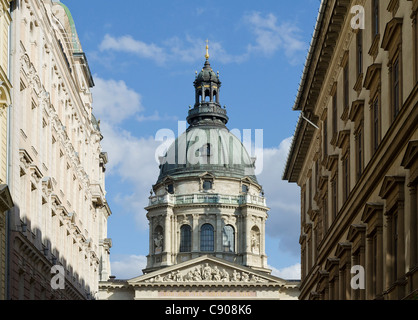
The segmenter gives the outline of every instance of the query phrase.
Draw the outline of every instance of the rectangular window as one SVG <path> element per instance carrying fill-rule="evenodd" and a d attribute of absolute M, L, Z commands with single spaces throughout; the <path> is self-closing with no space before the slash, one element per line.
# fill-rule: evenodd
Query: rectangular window
<path fill-rule="evenodd" d="M 349 170 L 350 161 L 350 157 L 347 155 L 345 159 L 343 161 L 343 185 L 344 191 L 343 189 L 344 203 L 348 198 L 348 197 L 350 190 Z"/>
<path fill-rule="evenodd" d="M 312 197 L 313 199 L 312 194 L 312 178 L 313 178 L 311 174 L 311 177 L 309 179 L 309 183 L 308 188 L 309 186 L 308 205 L 309 205 L 308 209 L 311 210 L 312 208 Z"/>
<path fill-rule="evenodd" d="M 305 222 L 306 208 L 306 192 L 304 189 L 301 193 L 301 222 L 303 226 Z"/>
<path fill-rule="evenodd" d="M 393 64 L 392 69 L 392 81 L 393 103 L 392 101 L 393 107 L 393 120 L 395 119 L 399 112 L 400 106 L 400 73 L 399 62 L 399 58 L 396 58 L 396 59 Z"/>
<path fill-rule="evenodd" d="M 363 38 L 362 29 L 359 29 L 357 35 L 357 72 L 358 76 L 362 74 L 363 72 Z"/>
<path fill-rule="evenodd" d="M 373 253 L 372 251 L 373 257 L 373 268 L 372 266 L 373 274 L 373 296 L 376 296 L 377 294 L 377 264 L 378 262 L 377 257 L 379 253 L 378 252 L 377 239 L 377 235 L 374 235 L 373 240 Z"/>
<path fill-rule="evenodd" d="M 398 252 L 398 217 L 396 213 L 393 217 L 393 280 L 395 281 L 397 280 L 397 276 Z"/>
<path fill-rule="evenodd" d="M 372 28 L 373 26 L 372 32 L 373 30 L 373 37 L 376 37 L 380 32 L 380 28 L 379 23 L 380 25 L 379 7 L 379 0 L 373 0 L 372 7 L 373 5 L 372 11 L 373 9 L 372 24 L 373 22 Z"/>
<path fill-rule="evenodd" d="M 363 171 L 363 156 L 364 158 L 363 151 L 363 135 L 362 130 L 359 130 L 357 136 L 357 176 L 357 180 L 360 179 L 361 175 Z"/>
<path fill-rule="evenodd" d="M 337 118 L 338 114 L 337 105 L 337 92 L 335 92 L 333 98 L 332 106 L 333 122 L 333 133 L 334 135 L 337 134 L 337 124 L 338 126 Z"/>
<path fill-rule="evenodd" d="M 372 143 L 374 153 L 377 149 L 379 145 L 380 130 L 379 129 L 380 126 L 379 121 L 379 99 L 377 96 L 373 103 L 372 109 L 373 115 L 373 145 Z"/>
<path fill-rule="evenodd" d="M 347 62 L 344 68 L 344 108 L 348 107 L 349 105 L 349 73 L 348 62 Z"/>
<path fill-rule="evenodd" d="M 327 119 L 324 120 L 323 129 L 323 133 L 324 135 L 323 140 L 324 138 L 323 145 L 323 151 L 324 159 L 328 154 L 328 136 L 327 123 Z"/>
<path fill-rule="evenodd" d="M 337 175 L 334 180 L 333 180 L 331 184 L 332 190 L 332 216 L 333 220 L 336 218 L 337 214 L 337 204 L 338 200 L 337 195 L 338 190 L 337 189 Z"/>

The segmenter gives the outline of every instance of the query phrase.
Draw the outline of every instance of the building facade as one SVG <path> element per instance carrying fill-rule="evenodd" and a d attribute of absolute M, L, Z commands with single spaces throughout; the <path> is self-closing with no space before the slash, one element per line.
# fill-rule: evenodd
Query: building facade
<path fill-rule="evenodd" d="M 96 299 L 99 280 L 107 279 L 110 273 L 109 252 L 111 240 L 107 238 L 107 220 L 111 212 L 106 200 L 105 177 L 107 154 L 102 151 L 100 127 L 93 114 L 93 102 L 90 90 L 94 85 L 87 61 L 78 38 L 74 21 L 68 8 L 59 1 L 43 0 L 14 0 L 12 4 L 11 13 L 13 20 L 11 39 L 12 52 L 11 57 L 11 75 L 13 108 L 11 112 L 11 150 L 10 189 L 15 205 L 9 216 L 9 274 L 8 299 Z"/>
<path fill-rule="evenodd" d="M 268 216 L 268 209 L 261 185 L 257 181 L 254 168 L 255 159 L 250 157 L 241 141 L 227 129 L 228 118 L 226 108 L 220 106 L 219 99 L 221 83 L 218 75 L 211 69 L 207 52 L 205 65 L 195 80 L 195 105 L 190 108 L 187 120 L 190 127 L 168 149 L 165 155 L 160 158 L 160 175 L 152 188 L 146 215 L 149 221 L 149 253 L 143 275 L 133 279 L 107 281 L 100 284 L 100 299 L 224 299 L 228 298 L 255 299 L 298 299 L 298 282 L 284 280 L 271 275 L 271 271 L 268 267 L 265 246 L 265 226 Z"/>
<path fill-rule="evenodd" d="M 0 300 L 6 299 L 7 285 L 7 245 L 8 236 L 7 229 L 7 212 L 13 205 L 13 203 L 8 186 L 9 142 L 9 129 L 8 125 L 9 115 L 9 109 L 11 105 L 11 85 L 9 79 L 9 34 L 11 19 L 9 11 L 10 1 L 2 0 L 0 3 Z"/>
<path fill-rule="evenodd" d="M 311 46 L 294 109 L 302 112 L 296 131 L 283 178 L 301 187 L 301 250 L 302 278 L 300 299 L 385 299 L 390 300 L 416 298 L 418 293 L 418 258 L 417 190 L 418 176 L 418 33 L 417 20 L 418 0 L 380 0 L 354 1 L 346 0 L 322 0 L 321 6 Z"/>

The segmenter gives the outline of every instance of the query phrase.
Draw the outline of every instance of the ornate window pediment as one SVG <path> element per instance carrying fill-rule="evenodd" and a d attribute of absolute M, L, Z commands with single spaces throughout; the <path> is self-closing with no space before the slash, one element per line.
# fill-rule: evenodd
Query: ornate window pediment
<path fill-rule="evenodd" d="M 0 211 L 4 212 L 10 209 L 14 206 L 13 202 L 9 189 L 7 185 L 1 185 L 0 188 Z"/>
<path fill-rule="evenodd" d="M 381 46 L 384 50 L 389 51 L 394 47 L 392 46 L 397 46 L 400 41 L 401 32 L 401 28 L 403 23 L 403 19 L 401 18 L 393 18 L 386 26 L 386 28 L 382 39 L 382 43 Z"/>
<path fill-rule="evenodd" d="M 339 132 L 336 145 L 337 147 L 343 150 L 343 154 L 344 154 L 349 145 L 350 135 L 350 130 L 344 130 Z"/>
<path fill-rule="evenodd" d="M 340 260 L 340 266 L 342 266 L 347 263 L 347 264 L 351 264 L 351 255 L 352 243 L 350 242 L 339 242 L 336 251 L 336 255 Z"/>
<path fill-rule="evenodd" d="M 389 212 L 392 210 L 399 201 L 404 202 L 404 189 L 405 177 L 401 176 L 386 176 L 383 182 L 379 195 L 381 198 L 386 200 L 386 211 Z"/>
<path fill-rule="evenodd" d="M 363 114 L 364 108 L 364 100 L 357 100 L 353 101 L 350 112 L 349 117 L 350 120 L 355 123 L 355 130 L 356 130 L 363 119 L 364 117 L 364 112 Z"/>
<path fill-rule="evenodd" d="M 365 235 L 367 226 L 364 224 L 354 224 L 350 226 L 349 231 L 347 237 L 348 241 L 349 241 L 353 244 L 352 249 L 353 253 L 359 250 L 360 248 L 365 246 Z"/>
<path fill-rule="evenodd" d="M 401 164 L 405 169 L 409 169 L 410 171 L 409 183 L 411 183 L 414 181 L 418 180 L 418 140 L 414 140 L 409 142 L 408 146 Z"/>
<path fill-rule="evenodd" d="M 375 221 L 377 216 L 380 221 L 381 222 L 382 220 L 380 216 L 380 220 L 377 214 L 382 214 L 383 210 L 383 204 L 379 203 L 367 203 L 364 208 L 361 220 L 365 223 L 369 224 L 369 228 L 370 227 L 371 222 L 372 224 L 374 219 Z"/>
<path fill-rule="evenodd" d="M 327 170 L 332 171 L 334 171 L 336 167 L 336 165 L 338 161 L 339 156 L 337 155 L 330 155 L 326 164 L 326 166 Z"/>
<path fill-rule="evenodd" d="M 375 64 L 377 63 L 370 65 L 367 70 L 366 73 L 363 87 L 372 92 L 371 96 L 374 96 L 374 94 L 377 90 L 380 82 L 380 76 L 382 65 L 380 64 Z"/>

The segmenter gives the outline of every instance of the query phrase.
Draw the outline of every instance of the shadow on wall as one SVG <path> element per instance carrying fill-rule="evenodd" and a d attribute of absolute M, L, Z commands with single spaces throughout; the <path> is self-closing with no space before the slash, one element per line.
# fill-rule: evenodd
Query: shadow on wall
<path fill-rule="evenodd" d="M 69 263 L 63 254 L 56 249 L 57 245 L 53 241 L 72 241 L 68 246 L 75 259 L 91 261 L 87 272 L 92 272 L 91 268 L 98 273 L 100 262 L 92 249 L 92 244 L 84 237 L 76 224 L 76 217 L 66 216 L 62 213 L 52 210 L 52 219 L 55 229 L 53 233 L 57 236 L 54 240 L 44 237 L 40 228 L 32 227 L 32 223 L 28 218 L 20 219 L 20 210 L 16 204 L 13 209 L 9 210 L 8 219 L 8 252 L 7 256 L 8 276 L 8 299 L 15 300 L 77 300 L 94 299 L 96 292 L 91 292 L 92 288 L 87 283 L 83 276 L 74 270 L 74 266 Z M 65 225 L 71 227 L 66 229 Z"/>

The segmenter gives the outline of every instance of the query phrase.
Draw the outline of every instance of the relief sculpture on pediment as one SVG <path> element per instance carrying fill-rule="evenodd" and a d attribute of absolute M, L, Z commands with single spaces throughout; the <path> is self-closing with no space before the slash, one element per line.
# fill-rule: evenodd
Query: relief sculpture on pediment
<path fill-rule="evenodd" d="M 220 268 L 216 265 L 212 267 L 208 262 L 202 265 L 186 270 L 176 270 L 162 275 L 158 275 L 145 281 L 150 283 L 173 282 L 243 282 L 250 282 L 257 283 L 266 282 L 268 281 L 255 274 L 251 274 L 243 271 L 235 270 L 228 270 L 224 268 Z"/>

